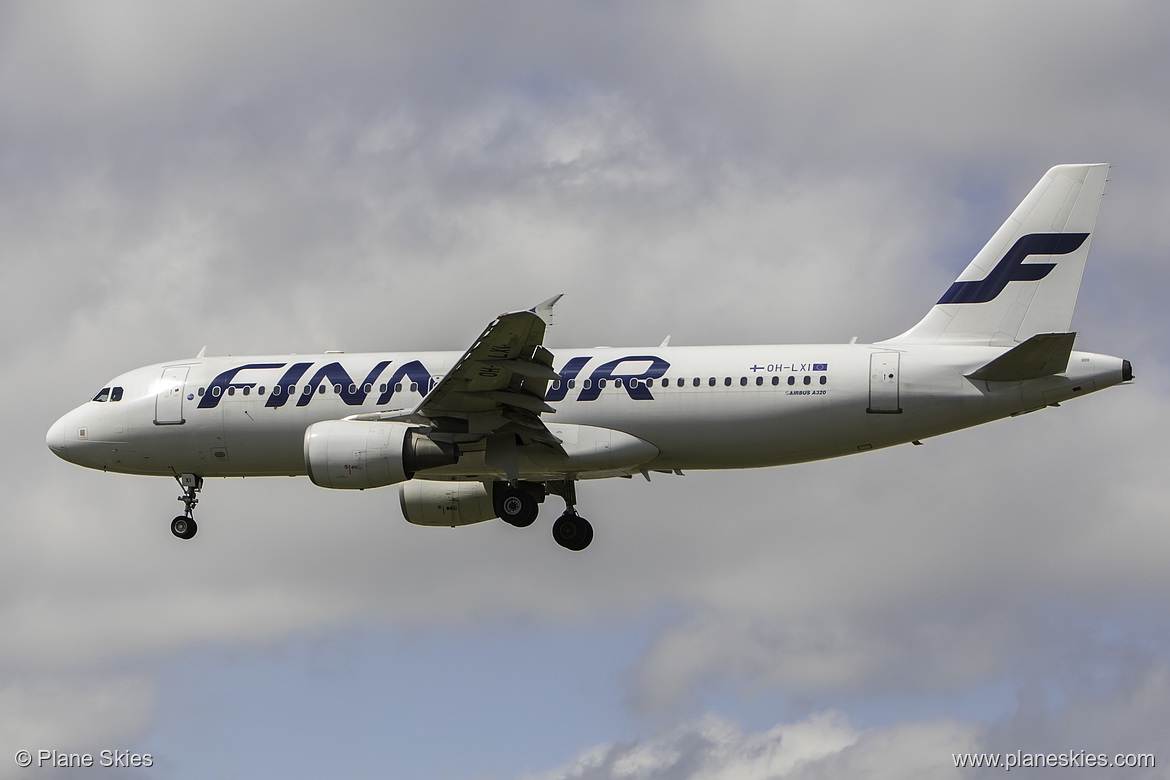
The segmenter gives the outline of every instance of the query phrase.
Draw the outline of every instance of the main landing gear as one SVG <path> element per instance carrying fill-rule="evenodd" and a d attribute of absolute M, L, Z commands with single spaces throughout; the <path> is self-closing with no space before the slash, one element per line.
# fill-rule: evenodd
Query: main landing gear
<path fill-rule="evenodd" d="M 592 542 L 594 534 L 591 524 L 576 513 L 575 481 L 571 480 L 561 480 L 544 483 L 514 483 L 496 482 L 493 487 L 493 504 L 499 518 L 517 527 L 527 527 L 535 521 L 539 510 L 539 504 L 546 492 L 560 496 L 565 500 L 566 510 L 554 523 L 552 529 L 554 540 L 564 548 L 574 551 L 583 551 Z"/>
<path fill-rule="evenodd" d="M 587 548 L 593 539 L 594 533 L 592 526 L 588 521 L 578 515 L 575 510 L 569 508 L 554 522 L 552 530 L 554 538 L 562 547 L 572 551 L 581 551 Z"/>
<path fill-rule="evenodd" d="M 538 485 L 527 485 L 523 483 L 511 484 L 503 482 L 496 482 L 493 487 L 493 503 L 496 514 L 499 518 L 516 527 L 529 527 L 535 520 L 539 510 L 539 500 L 534 493 L 539 490 L 540 499 L 543 499 L 543 489 Z"/>
<path fill-rule="evenodd" d="M 177 538 L 187 540 L 195 536 L 198 528 L 193 516 L 193 511 L 199 500 L 197 495 L 203 486 L 203 477 L 192 474 L 182 474 L 175 477 L 185 493 L 176 500 L 183 501 L 185 508 L 185 514 L 175 517 L 171 523 L 171 531 Z"/>
<path fill-rule="evenodd" d="M 564 548 L 577 552 L 582 551 L 590 545 L 594 536 L 592 525 L 585 519 L 579 516 L 575 508 L 576 500 L 575 481 L 567 479 L 547 483 L 549 491 L 564 499 L 566 507 L 564 512 L 553 524 L 552 531 L 555 541 Z"/>

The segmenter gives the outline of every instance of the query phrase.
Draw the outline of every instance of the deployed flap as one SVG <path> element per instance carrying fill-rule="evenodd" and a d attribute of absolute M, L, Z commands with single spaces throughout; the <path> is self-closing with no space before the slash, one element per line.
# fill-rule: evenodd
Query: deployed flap
<path fill-rule="evenodd" d="M 1066 372 L 1076 333 L 1041 333 L 1033 336 L 967 376 L 972 380 L 993 381 L 1023 381 Z"/>
<path fill-rule="evenodd" d="M 555 411 L 544 399 L 548 382 L 560 378 L 552 369 L 553 355 L 542 346 L 546 324 L 540 313 L 547 315 L 551 303 L 536 310 L 505 313 L 491 323 L 444 377 L 427 394 L 410 416 L 432 420 L 451 418 L 467 420 L 467 433 L 481 435 L 509 431 L 533 440 L 557 445 L 557 440 L 544 426 L 538 415 Z"/>

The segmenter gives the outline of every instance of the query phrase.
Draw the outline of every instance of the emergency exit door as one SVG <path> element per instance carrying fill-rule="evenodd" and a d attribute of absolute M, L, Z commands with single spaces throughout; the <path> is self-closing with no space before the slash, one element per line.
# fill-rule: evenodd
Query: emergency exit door
<path fill-rule="evenodd" d="M 876 352 L 871 354 L 869 400 L 868 413 L 883 414 L 896 414 L 901 413 L 899 394 L 899 352 Z"/>

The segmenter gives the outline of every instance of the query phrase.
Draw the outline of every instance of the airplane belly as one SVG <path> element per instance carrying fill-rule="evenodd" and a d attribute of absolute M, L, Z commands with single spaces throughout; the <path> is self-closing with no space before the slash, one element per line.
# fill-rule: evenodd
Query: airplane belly
<path fill-rule="evenodd" d="M 567 409 L 563 420 L 620 430 L 654 445 L 661 453 L 645 466 L 657 469 L 703 469 L 746 468 L 782 464 L 808 458 L 807 452 L 825 453 L 813 457 L 829 457 L 839 453 L 836 408 L 840 402 L 835 390 L 816 387 L 817 393 L 798 394 L 783 386 L 778 389 L 748 389 L 743 394 L 711 392 L 679 392 L 673 397 L 664 393 L 655 410 L 620 399 L 609 408 Z"/>
<path fill-rule="evenodd" d="M 274 409 L 265 407 L 260 400 L 223 404 L 223 434 L 220 446 L 213 454 L 212 467 L 216 469 L 216 476 L 256 475 L 261 476 L 305 476 L 304 445 L 305 428 L 319 419 L 333 419 L 336 415 L 325 413 L 310 417 L 307 409 L 297 408 Z"/>

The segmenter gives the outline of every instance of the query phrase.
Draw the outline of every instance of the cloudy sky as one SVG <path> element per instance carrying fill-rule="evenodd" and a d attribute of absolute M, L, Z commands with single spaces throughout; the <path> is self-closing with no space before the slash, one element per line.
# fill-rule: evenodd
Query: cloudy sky
<path fill-rule="evenodd" d="M 0 777 L 80 777 L 79 770 L 18 772 L 16 750 L 149 752 L 155 766 L 85 776 L 184 778 L 288 777 L 586 780 L 980 777 L 953 767 L 952 752 L 1155 753 L 1156 770 L 1079 770 L 1091 777 L 1170 778 L 1170 469 L 1166 346 L 1170 195 L 1170 8 L 1160 2 L 518 2 L 0 1 L 0 225 L 4 518 L 0 530 Z M 1074 322 L 1080 348 L 1132 359 L 1138 381 L 1049 411 L 875 454 L 780 469 L 585 484 L 579 500 L 598 537 L 584 555 L 557 548 L 544 517 L 526 532 L 495 522 L 457 530 L 414 528 L 400 518 L 395 488 L 352 495 L 320 490 L 304 479 L 210 481 L 203 492 L 197 540 L 180 544 L 168 532 L 178 488 L 167 479 L 98 474 L 57 460 L 43 445 L 47 426 L 125 369 L 195 354 L 465 348 L 493 316 L 564 293 L 549 346 L 754 343 L 874 341 L 903 331 L 923 314 L 1046 169 L 1063 162 L 1113 162 Z"/>

